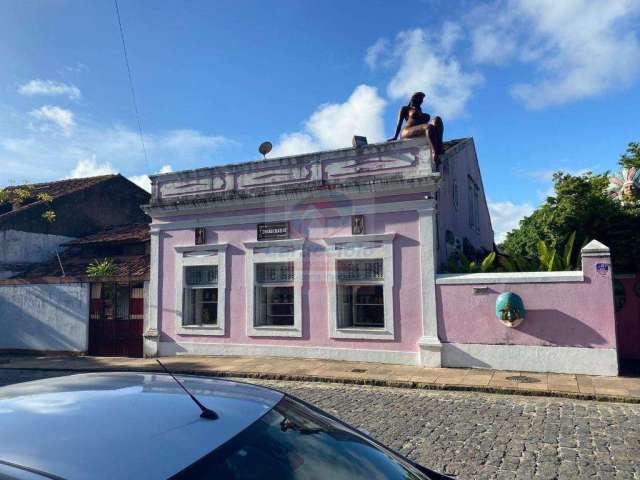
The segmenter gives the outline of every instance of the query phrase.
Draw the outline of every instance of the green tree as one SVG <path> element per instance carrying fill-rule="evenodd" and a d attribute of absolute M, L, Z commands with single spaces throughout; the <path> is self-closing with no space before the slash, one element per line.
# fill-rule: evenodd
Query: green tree
<path fill-rule="evenodd" d="M 633 167 L 640 168 L 640 143 L 636 142 L 630 142 L 625 153 L 621 157 L 619 161 L 620 165 L 624 167 L 629 168 Z"/>
<path fill-rule="evenodd" d="M 513 258 L 522 257 L 533 261 L 541 256 L 540 241 L 544 242 L 550 251 L 563 251 L 563 247 L 574 231 L 576 236 L 572 241 L 576 246 L 581 245 L 590 240 L 596 239 L 609 246 L 612 252 L 614 268 L 617 272 L 631 272 L 640 271 L 640 211 L 637 205 L 626 207 L 602 194 L 608 184 L 607 173 L 595 175 L 589 172 L 583 175 L 575 176 L 558 171 L 553 177 L 555 196 L 547 198 L 545 202 L 530 215 L 522 220 L 518 228 L 508 233 L 506 239 L 501 245 L 501 250 L 507 255 Z M 577 263 L 580 248 L 574 248 L 570 258 L 563 258 L 563 263 L 569 265 Z"/>

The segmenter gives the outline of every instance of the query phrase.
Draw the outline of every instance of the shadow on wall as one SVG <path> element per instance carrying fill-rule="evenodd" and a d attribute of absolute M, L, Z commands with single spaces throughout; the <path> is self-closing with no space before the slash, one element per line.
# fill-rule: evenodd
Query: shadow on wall
<path fill-rule="evenodd" d="M 493 367 L 487 363 L 482 361 L 458 348 L 453 344 L 446 344 L 442 351 L 442 363 L 448 367 L 480 368 L 485 368 L 489 369 Z"/>
<path fill-rule="evenodd" d="M 606 339 L 597 331 L 576 318 L 554 309 L 533 309 L 526 312 L 525 321 L 518 327 L 515 330 L 542 340 L 542 345 L 557 346 L 588 347 L 595 345 L 601 345 L 607 343 Z M 571 339 L 571 343 L 567 343 L 566 339 Z M 512 336 L 507 333 L 507 337 Z"/>
<path fill-rule="evenodd" d="M 0 287 L 0 349 L 18 349 L 52 351 L 86 351 L 88 340 L 88 294 L 87 287 L 76 284 L 66 285 L 10 285 Z"/>

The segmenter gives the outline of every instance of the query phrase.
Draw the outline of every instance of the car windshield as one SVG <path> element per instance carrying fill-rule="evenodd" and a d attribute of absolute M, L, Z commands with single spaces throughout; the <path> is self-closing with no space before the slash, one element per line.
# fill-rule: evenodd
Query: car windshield
<path fill-rule="evenodd" d="M 176 475 L 175 479 L 249 480 L 260 479 L 296 480 L 319 479 L 346 480 L 392 480 L 396 479 L 419 480 L 428 478 L 410 465 L 386 450 L 382 449 L 361 435 L 338 422 L 314 412 L 301 404 L 285 397 L 275 408 L 224 445 Z"/>

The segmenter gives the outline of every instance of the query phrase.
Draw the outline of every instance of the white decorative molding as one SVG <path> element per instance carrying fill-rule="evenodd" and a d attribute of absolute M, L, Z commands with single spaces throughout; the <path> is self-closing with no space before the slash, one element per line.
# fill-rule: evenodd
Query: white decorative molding
<path fill-rule="evenodd" d="M 251 224 L 276 221 L 289 221 L 305 219 L 341 217 L 359 214 L 375 214 L 412 211 L 427 207 L 432 200 L 416 200 L 412 201 L 389 202 L 361 205 L 344 206 L 330 209 L 306 209 L 300 208 L 274 213 L 264 213 L 245 215 L 218 215 L 211 218 L 194 220 L 155 222 L 151 224 L 151 231 L 191 229 L 197 227 L 215 227 L 239 224 Z M 181 215 L 186 212 L 173 211 L 172 215 Z M 264 201 L 260 205 L 261 209 L 269 207 Z M 248 208 L 246 204 L 244 208 Z"/>
<path fill-rule="evenodd" d="M 327 262 L 328 314 L 331 338 L 349 339 L 395 340 L 394 295 L 394 274 L 393 241 L 396 233 L 387 233 L 385 234 L 374 234 L 324 238 L 325 243 L 329 246 L 326 253 Z M 338 326 L 337 284 L 336 264 L 339 259 L 382 259 L 384 272 L 383 289 L 384 313 L 384 327 L 356 327 L 342 328 Z"/>
<path fill-rule="evenodd" d="M 148 294 L 145 298 L 146 305 L 145 310 L 143 331 L 148 337 L 144 338 L 143 345 L 143 353 L 145 357 L 157 357 L 159 335 L 155 335 L 158 331 L 159 300 L 160 288 L 160 245 L 159 238 L 162 232 L 156 231 L 150 232 L 150 278 L 147 290 Z"/>
<path fill-rule="evenodd" d="M 305 243 L 305 239 L 281 239 L 277 240 L 250 241 L 248 241 L 243 243 L 246 248 L 259 248 L 288 247 L 297 249 L 302 247 Z"/>
<path fill-rule="evenodd" d="M 164 356 L 187 355 L 230 356 L 253 356 L 307 358 L 336 360 L 343 361 L 380 363 L 410 365 L 418 365 L 418 353 L 414 352 L 370 349 L 340 348 L 309 346 L 297 346 L 291 345 L 281 346 L 258 344 L 242 344 L 191 342 L 180 341 L 176 343 L 172 342 L 160 342 L 160 355 Z"/>
<path fill-rule="evenodd" d="M 502 370 L 541 372 L 613 376 L 618 375 L 618 358 L 616 349 L 546 346 L 503 345 L 442 343 L 442 367 L 471 368 L 484 368 Z"/>
<path fill-rule="evenodd" d="M 206 245 L 180 246 L 175 247 L 176 258 L 175 285 L 176 298 L 175 313 L 175 332 L 180 335 L 199 335 L 222 336 L 226 331 L 226 299 L 227 295 L 226 280 L 226 254 L 227 244 L 208 244 Z M 185 266 L 206 266 L 217 266 L 218 272 L 217 290 L 218 288 L 217 321 L 216 325 L 183 325 L 184 270 Z"/>
<path fill-rule="evenodd" d="M 438 326 L 437 307 L 435 289 L 435 275 L 438 261 L 437 256 L 435 209 L 435 202 L 428 208 L 418 209 L 419 223 L 420 248 L 421 295 L 422 329 L 422 337 L 419 342 L 421 365 L 431 367 L 440 367 L 441 362 L 440 349 L 440 343 L 438 333 Z"/>
<path fill-rule="evenodd" d="M 383 234 L 369 234 L 357 235 L 345 236 L 329 237 L 324 239 L 324 242 L 330 245 L 345 243 L 355 243 L 378 242 L 389 242 L 393 240 L 396 234 L 394 233 L 385 233 Z"/>
<path fill-rule="evenodd" d="M 303 268 L 304 239 L 285 239 L 268 241 L 244 242 L 245 250 L 245 278 L 246 300 L 246 325 L 247 335 L 253 337 L 302 337 L 302 298 Z M 294 272 L 294 324 L 290 326 L 255 326 L 255 265 L 259 263 L 274 263 L 276 262 L 293 262 Z M 262 246 L 265 250 L 283 247 L 289 247 L 283 251 L 261 251 Z"/>
<path fill-rule="evenodd" d="M 575 282 L 584 282 L 584 273 L 580 270 L 578 271 L 535 272 L 510 272 L 459 274 L 440 274 L 436 275 L 436 284 L 441 285 L 476 284 L 509 284 L 532 283 L 552 283 Z"/>

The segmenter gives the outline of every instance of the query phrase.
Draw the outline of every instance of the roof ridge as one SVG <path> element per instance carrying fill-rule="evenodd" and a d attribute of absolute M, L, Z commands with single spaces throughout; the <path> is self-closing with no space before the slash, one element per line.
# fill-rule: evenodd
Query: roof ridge
<path fill-rule="evenodd" d="M 12 188 L 10 189 L 25 187 L 27 186 L 32 187 L 37 187 L 47 185 L 55 185 L 68 182 L 87 180 L 105 180 L 109 178 L 120 176 L 119 172 L 115 174 L 111 174 L 99 175 L 84 177 L 68 178 L 46 182 L 32 183 L 25 183 L 17 185 L 9 185 L 4 188 Z"/>
<path fill-rule="evenodd" d="M 92 180 L 89 182 L 81 183 L 75 187 L 58 194 L 52 194 L 53 199 L 58 199 L 102 182 L 108 180 L 121 176 L 121 174 L 110 174 L 99 176 L 74 178 L 34 184 L 26 184 L 11 186 L 5 188 L 19 188 L 27 186 L 32 187 L 52 186 L 67 182 L 86 180 Z M 0 219 L 4 219 L 16 214 L 21 213 L 29 209 L 44 204 L 45 202 L 41 200 L 37 200 L 7 212 L 0 214 Z"/>

